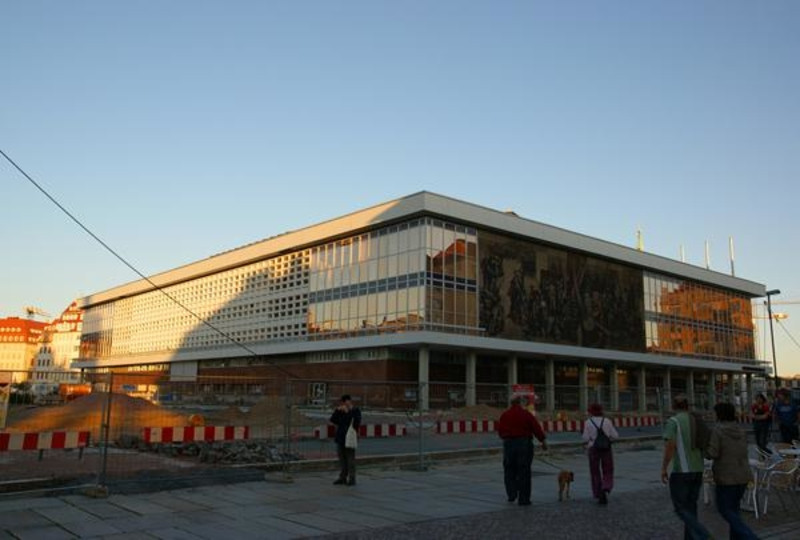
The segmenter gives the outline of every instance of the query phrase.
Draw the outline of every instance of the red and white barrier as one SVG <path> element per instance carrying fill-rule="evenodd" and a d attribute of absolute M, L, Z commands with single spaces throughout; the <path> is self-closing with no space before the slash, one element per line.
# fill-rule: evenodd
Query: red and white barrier
<path fill-rule="evenodd" d="M 584 422 L 582 421 L 543 421 L 541 423 L 542 427 L 545 432 L 575 432 L 583 430 Z"/>
<path fill-rule="evenodd" d="M 437 433 L 444 434 L 473 433 L 492 432 L 496 430 L 496 422 L 492 420 L 449 420 L 437 422 Z M 584 430 L 585 421 L 576 420 L 560 421 L 549 420 L 541 422 L 542 427 L 545 432 L 579 432 Z M 635 427 L 656 426 L 660 424 L 659 417 L 626 417 L 613 420 L 616 427 Z"/>
<path fill-rule="evenodd" d="M 574 432 L 583 431 L 586 421 L 545 421 L 541 423 L 543 428 L 546 432 Z M 649 417 L 625 417 L 613 419 L 615 427 L 648 427 L 660 425 L 660 421 L 658 417 L 651 416 Z"/>
<path fill-rule="evenodd" d="M 402 437 L 406 435 L 406 426 L 395 424 L 364 424 L 359 427 L 359 437 L 366 438 L 375 438 Z M 332 425 L 318 427 L 314 429 L 314 437 L 320 439 L 335 438 L 336 427 Z"/>
<path fill-rule="evenodd" d="M 55 432 L 7 433 L 0 433 L 0 451 L 31 450 L 70 449 L 85 448 L 88 444 L 90 435 L 90 431 L 59 431 Z"/>
<path fill-rule="evenodd" d="M 244 440 L 249 439 L 249 426 L 184 426 L 182 427 L 156 427 L 143 429 L 143 438 L 146 443 L 169 443 L 192 442 L 208 442 L 223 441 Z"/>
<path fill-rule="evenodd" d="M 615 419 L 614 422 L 616 427 L 647 427 L 660 425 L 660 418 L 651 416 L 649 417 L 624 417 Z"/>
<path fill-rule="evenodd" d="M 495 432 L 496 428 L 496 422 L 492 420 L 450 420 L 438 422 L 436 432 L 442 434 Z"/>

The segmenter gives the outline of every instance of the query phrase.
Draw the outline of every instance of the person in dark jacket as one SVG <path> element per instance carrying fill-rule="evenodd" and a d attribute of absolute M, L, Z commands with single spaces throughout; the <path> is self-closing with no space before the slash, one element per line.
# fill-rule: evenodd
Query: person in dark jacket
<path fill-rule="evenodd" d="M 341 397 L 339 405 L 330 417 L 330 423 L 336 426 L 335 441 L 340 467 L 340 473 L 338 479 L 333 483 L 336 485 L 346 484 L 351 486 L 356 484 L 355 448 L 347 448 L 345 445 L 347 432 L 351 425 L 357 432 L 361 424 L 361 413 L 359 409 L 353 405 L 352 400 L 350 395 L 345 394 Z"/>
<path fill-rule="evenodd" d="M 509 503 L 518 500 L 519 505 L 526 506 L 531 504 L 531 466 L 533 458 L 533 440 L 534 435 L 541 443 L 543 450 L 547 448 L 545 434 L 540 424 L 532 414 L 521 406 L 521 398 L 515 397 L 511 402 L 511 406 L 501 416 L 497 425 L 498 434 L 503 440 L 503 459 L 505 487 Z"/>
<path fill-rule="evenodd" d="M 718 403 L 714 408 L 718 423 L 711 433 L 709 444 L 706 450 L 706 456 L 714 460 L 712 468 L 715 486 L 716 504 L 720 515 L 728 522 L 730 529 L 730 538 L 743 539 L 757 539 L 756 535 L 742 520 L 740 514 L 740 503 L 748 484 L 752 480 L 752 476 L 748 458 L 747 433 L 736 421 L 736 410 L 732 403 Z"/>
<path fill-rule="evenodd" d="M 773 405 L 773 412 L 778 424 L 782 442 L 791 444 L 793 440 L 798 438 L 798 422 L 800 419 L 800 410 L 796 405 L 792 403 L 790 392 L 785 388 L 781 388 L 777 394 L 777 399 Z"/>
<path fill-rule="evenodd" d="M 751 407 L 751 412 L 753 420 L 753 425 L 756 443 L 757 447 L 763 451 L 771 453 L 767 446 L 771 424 L 771 419 L 770 406 L 764 394 L 760 392 L 756 397 L 755 401 Z"/>

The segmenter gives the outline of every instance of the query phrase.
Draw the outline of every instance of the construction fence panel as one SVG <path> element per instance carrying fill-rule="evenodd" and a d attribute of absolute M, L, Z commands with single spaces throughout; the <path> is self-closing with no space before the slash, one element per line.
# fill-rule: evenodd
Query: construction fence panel
<path fill-rule="evenodd" d="M 362 457 L 383 457 L 417 451 L 417 446 L 410 436 L 419 406 L 419 386 L 417 382 L 310 380 L 292 380 L 289 384 L 291 399 L 291 409 L 288 414 L 290 454 L 291 461 L 304 461 L 336 458 L 335 427 L 329 421 L 334 411 L 340 404 L 342 396 L 348 395 L 361 413 L 361 425 L 359 431 L 358 455 Z"/>
<path fill-rule="evenodd" d="M 290 472 L 297 464 L 324 461 L 323 468 L 336 458 L 335 429 L 328 421 L 343 395 L 347 394 L 362 411 L 358 459 L 400 460 L 424 466 L 433 454 L 499 449 L 497 422 L 515 394 L 526 398 L 524 405 L 534 411 L 546 430 L 566 440 L 576 440 L 586 413 L 581 404 L 601 403 L 612 417 L 629 428 L 641 425 L 640 391 L 620 389 L 618 410 L 613 410 L 611 393 L 608 387 L 541 386 L 453 382 L 304 380 L 281 377 L 192 376 L 184 377 L 144 371 L 95 373 L 70 389 L 71 394 L 31 402 L 17 383 L 9 409 L 8 424 L 0 434 L 0 445 L 33 445 L 32 432 L 65 447 L 46 451 L 39 463 L 39 451 L 1 451 L 3 481 L 46 477 L 53 486 L 98 485 L 117 491 L 156 489 L 209 481 L 231 481 L 263 478 L 264 470 Z M 666 397 L 655 388 L 645 391 L 646 415 L 655 416 L 664 409 Z"/>
<path fill-rule="evenodd" d="M 99 377 L 105 381 L 102 396 L 105 402 L 103 425 L 98 443 L 103 458 L 100 484 L 120 489 L 152 489 L 153 484 L 175 485 L 181 480 L 202 481 L 223 475 L 227 480 L 259 478 L 258 467 L 284 461 L 282 449 L 284 438 L 283 414 L 286 409 L 285 386 L 282 380 L 244 377 L 176 377 L 163 374 L 135 373 L 107 373 Z"/>
<path fill-rule="evenodd" d="M 33 372 L 15 371 L 0 371 L 0 483 L 5 491 L 26 491 L 43 487 L 66 488 L 96 483 L 101 469 L 101 457 L 95 446 L 102 428 L 99 402 L 93 401 L 95 408 L 88 412 L 78 400 L 91 395 L 94 386 L 90 383 L 65 385 L 60 391 L 37 392 L 35 384 L 37 374 Z"/>

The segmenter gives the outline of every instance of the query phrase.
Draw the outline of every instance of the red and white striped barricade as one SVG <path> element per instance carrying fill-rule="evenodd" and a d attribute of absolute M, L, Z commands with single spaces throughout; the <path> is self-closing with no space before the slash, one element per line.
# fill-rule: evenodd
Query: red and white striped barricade
<path fill-rule="evenodd" d="M 178 427 L 152 427 L 143 429 L 143 439 L 147 444 L 170 443 L 208 442 L 244 440 L 249 439 L 249 426 L 182 426 Z"/>
<path fill-rule="evenodd" d="M 359 437 L 364 438 L 377 438 L 404 437 L 406 434 L 406 426 L 397 424 L 362 424 L 359 428 Z M 335 438 L 336 426 L 330 425 L 318 427 L 314 429 L 314 437 L 318 439 L 326 439 Z"/>
<path fill-rule="evenodd" d="M 496 428 L 496 422 L 492 420 L 449 420 L 437 422 L 437 433 L 444 434 L 474 433 L 493 432 Z M 547 420 L 540 422 L 545 432 L 582 432 L 586 421 L 578 420 Z M 614 419 L 615 427 L 636 427 L 655 426 L 660 424 L 658 417 L 648 416 L 650 417 L 629 417 Z"/>
<path fill-rule="evenodd" d="M 496 429 L 496 422 L 493 420 L 447 420 L 438 422 L 436 432 L 440 434 L 475 433 L 494 432 Z"/>
<path fill-rule="evenodd" d="M 90 431 L 53 431 L 55 432 L 0 433 L 0 451 L 39 450 L 39 460 L 41 460 L 45 450 L 63 449 L 61 450 L 79 449 L 79 459 L 82 458 L 84 448 L 88 446 L 90 437 Z"/>
<path fill-rule="evenodd" d="M 654 416 L 649 416 L 645 417 L 624 417 L 615 419 L 615 423 L 616 427 L 647 427 L 656 426 L 660 424 L 659 418 Z"/>
<path fill-rule="evenodd" d="M 584 426 L 584 421 L 567 420 L 569 421 L 545 421 L 541 423 L 542 427 L 545 432 L 573 432 L 582 431 Z"/>

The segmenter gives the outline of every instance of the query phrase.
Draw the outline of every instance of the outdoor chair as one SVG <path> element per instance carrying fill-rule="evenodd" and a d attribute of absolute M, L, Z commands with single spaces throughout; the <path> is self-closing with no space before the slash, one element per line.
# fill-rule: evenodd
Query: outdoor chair
<path fill-rule="evenodd" d="M 777 494 L 783 508 L 787 510 L 784 498 L 784 493 L 790 498 L 795 506 L 796 510 L 800 511 L 800 506 L 798 506 L 796 489 L 799 461 L 792 459 L 785 459 L 775 463 L 762 472 L 760 481 L 761 485 L 758 490 L 763 496 L 763 506 L 762 515 L 766 515 L 768 508 L 769 493 L 774 492 Z"/>
<path fill-rule="evenodd" d="M 705 459 L 704 461 L 703 482 L 703 501 L 705 505 L 709 505 L 711 501 L 710 497 L 711 487 L 713 486 L 714 482 L 712 469 L 713 461 Z"/>
<path fill-rule="evenodd" d="M 781 460 L 781 456 L 776 452 L 771 453 L 756 447 L 755 450 L 758 459 L 766 464 L 771 464 Z"/>
<path fill-rule="evenodd" d="M 772 444 L 773 451 L 775 451 L 776 452 L 780 450 L 792 448 L 792 444 L 788 443 L 780 442 L 776 442 Z"/>

